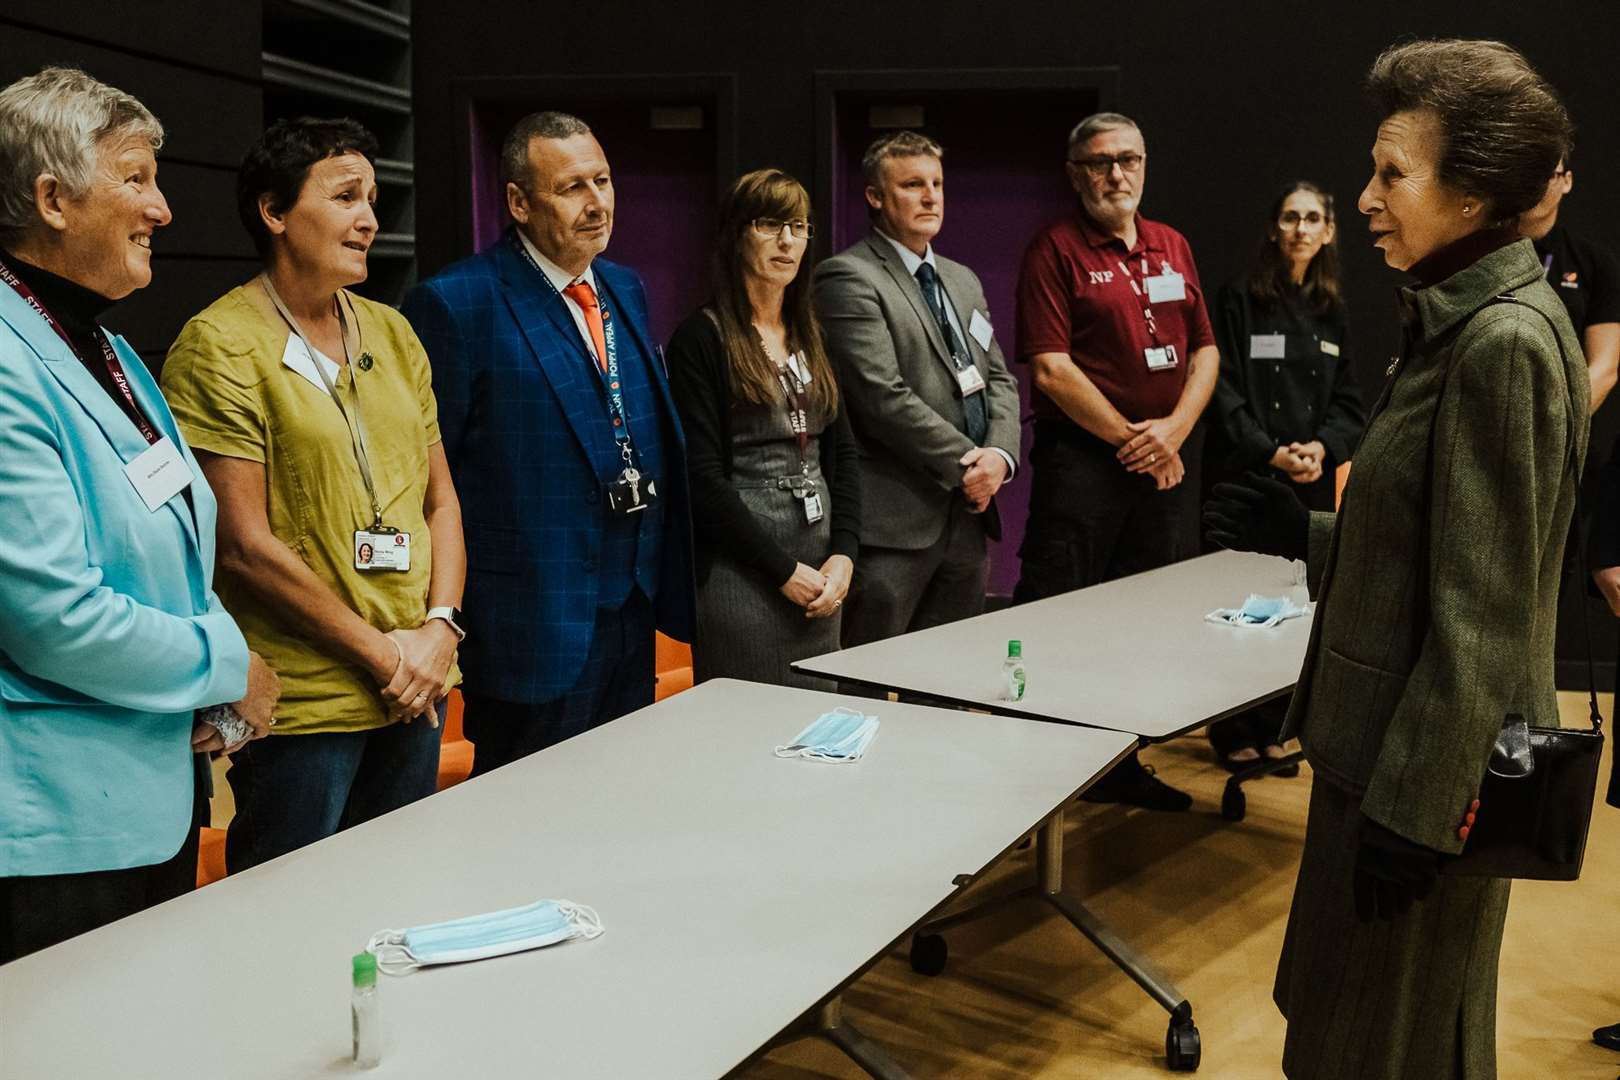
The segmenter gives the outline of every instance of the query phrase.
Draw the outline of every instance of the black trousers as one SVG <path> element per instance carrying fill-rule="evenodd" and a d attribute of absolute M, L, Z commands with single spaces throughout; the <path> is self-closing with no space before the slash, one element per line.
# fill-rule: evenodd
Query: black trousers
<path fill-rule="evenodd" d="M 944 624 L 980 614 L 984 609 L 987 566 L 986 536 L 982 516 L 971 513 L 961 498 L 954 495 L 945 526 L 936 542 L 919 550 L 862 546 L 843 618 L 842 646 L 848 648 Z"/>
<path fill-rule="evenodd" d="M 463 687 L 463 731 L 474 746 L 473 776 L 478 776 L 653 703 L 655 695 L 655 614 L 650 601 L 637 589 L 620 609 L 597 611 L 590 651 L 577 683 L 562 697 L 539 704 L 506 701 L 477 694 L 476 688 Z"/>
<path fill-rule="evenodd" d="M 1180 451 L 1189 472 L 1179 486 L 1161 493 L 1148 475 L 1127 473 L 1115 457 L 1116 449 L 1072 424 L 1038 423 L 1031 452 L 1032 488 L 1029 518 L 1021 551 L 1022 571 L 1013 602 L 1033 601 L 1163 566 L 1198 555 L 1198 484 L 1192 465 L 1199 460 L 1201 431 L 1197 429 Z"/>
<path fill-rule="evenodd" d="M 162 863 L 133 868 L 35 876 L 0 877 L 0 964 L 14 960 L 194 890 L 198 865 L 199 829 L 208 823 L 211 782 L 206 756 L 197 755 L 192 822 L 177 853 Z"/>

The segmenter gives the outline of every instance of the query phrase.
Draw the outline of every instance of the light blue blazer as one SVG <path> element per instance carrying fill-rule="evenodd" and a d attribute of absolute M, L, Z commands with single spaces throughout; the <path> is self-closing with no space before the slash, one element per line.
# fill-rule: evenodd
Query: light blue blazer
<path fill-rule="evenodd" d="M 196 479 L 190 486 L 195 519 L 183 492 L 149 512 L 123 468 L 148 447 L 134 425 L 52 329 L 11 289 L 0 284 L 0 877 L 84 872 L 155 864 L 174 856 L 190 829 L 194 774 L 189 743 L 194 709 L 244 696 L 249 655 L 245 639 L 212 591 L 216 503 L 149 372 L 123 339 L 109 334 L 145 416 L 181 450 Z"/>

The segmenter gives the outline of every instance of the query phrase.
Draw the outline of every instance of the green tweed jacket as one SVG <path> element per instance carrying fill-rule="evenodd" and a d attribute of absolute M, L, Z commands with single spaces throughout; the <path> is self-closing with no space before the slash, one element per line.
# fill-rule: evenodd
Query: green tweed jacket
<path fill-rule="evenodd" d="M 1299 736 L 1316 774 L 1360 796 L 1361 813 L 1408 839 L 1442 852 L 1460 852 L 1459 826 L 1478 790 L 1505 714 L 1521 713 L 1533 724 L 1557 726 L 1554 674 L 1555 621 L 1562 566 L 1588 433 L 1588 383 L 1579 341 L 1528 240 L 1495 250 L 1437 285 L 1400 291 L 1404 346 L 1358 449 L 1338 514 L 1312 514 L 1307 567 L 1318 610 L 1285 730 Z M 1520 303 L 1492 301 L 1510 292 Z"/>

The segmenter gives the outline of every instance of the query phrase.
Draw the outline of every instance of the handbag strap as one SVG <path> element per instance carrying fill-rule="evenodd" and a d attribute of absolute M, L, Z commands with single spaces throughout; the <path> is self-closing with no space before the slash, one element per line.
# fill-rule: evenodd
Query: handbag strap
<path fill-rule="evenodd" d="M 1570 408 L 1569 459 L 1568 470 L 1575 482 L 1575 502 L 1573 510 L 1573 531 L 1575 536 L 1577 560 L 1572 571 L 1577 580 L 1587 567 L 1586 531 L 1582 506 L 1576 441 L 1574 428 L 1576 412 L 1572 388 L 1569 381 L 1567 357 L 1555 323 L 1546 312 L 1510 293 L 1502 293 L 1486 303 L 1511 303 L 1534 310 L 1546 320 L 1558 350 L 1566 384 L 1566 393 Z M 1589 718 L 1594 732 L 1601 732 L 1603 721 L 1596 695 L 1596 681 L 1589 605 L 1582 594 L 1580 606 L 1586 656 L 1585 661 L 1588 678 Z M 1566 557 L 1565 573 L 1571 573 L 1570 560 Z"/>

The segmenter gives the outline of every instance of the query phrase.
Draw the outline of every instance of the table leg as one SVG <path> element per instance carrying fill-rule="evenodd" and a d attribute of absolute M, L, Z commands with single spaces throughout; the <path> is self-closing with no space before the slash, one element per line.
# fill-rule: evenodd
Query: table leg
<path fill-rule="evenodd" d="M 948 950 L 938 931 L 973 920 L 1033 893 L 1049 903 L 1115 964 L 1171 1014 L 1166 1039 L 1166 1063 L 1171 1070 L 1195 1071 L 1201 1056 L 1201 1040 L 1193 1018 L 1191 1004 L 1157 965 L 1132 947 L 1088 907 L 1063 890 L 1063 839 L 1064 811 L 1060 808 L 1041 825 L 1036 836 L 1036 884 L 977 904 L 919 927 L 911 945 L 911 967 L 920 974 L 939 974 L 944 968 Z"/>
<path fill-rule="evenodd" d="M 819 1033 L 833 1043 L 866 1072 L 877 1080 L 910 1080 L 909 1074 L 902 1070 L 883 1049 L 843 1019 L 841 997 L 833 997 L 821 1007 L 819 1019 Z"/>

